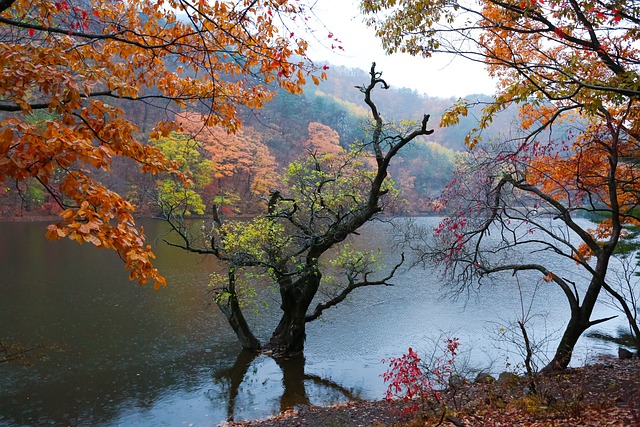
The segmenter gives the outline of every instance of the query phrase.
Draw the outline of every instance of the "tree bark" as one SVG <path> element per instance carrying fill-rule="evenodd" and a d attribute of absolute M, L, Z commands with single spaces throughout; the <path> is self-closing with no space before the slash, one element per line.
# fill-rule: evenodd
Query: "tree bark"
<path fill-rule="evenodd" d="M 235 267 L 229 268 L 227 288 L 224 293 L 216 296 L 215 300 L 218 306 L 225 316 L 240 342 L 244 350 L 260 351 L 261 345 L 259 341 L 252 332 L 244 316 L 241 308 L 239 302 L 235 287 L 236 282 L 235 271 Z"/>
<path fill-rule="evenodd" d="M 218 306 L 227 319 L 229 324 L 234 331 L 244 350 L 259 351 L 261 347 L 260 341 L 254 336 L 242 312 L 236 295 L 229 295 L 226 302 L 221 301 L 217 301 Z"/>
<path fill-rule="evenodd" d="M 4 12 L 5 11 L 11 7 L 15 1 L 16 0 L 1 0 L 0 3 L 0 13 Z"/>
<path fill-rule="evenodd" d="M 567 368 L 571 360 L 573 351 L 577 342 L 584 331 L 588 328 L 588 324 L 585 326 L 582 321 L 582 316 L 583 310 L 581 307 L 576 314 L 572 314 L 571 318 L 564 332 L 553 359 L 542 369 L 541 373 L 546 374 L 561 371 Z"/>
<path fill-rule="evenodd" d="M 583 333 L 589 328 L 594 325 L 605 321 L 612 318 L 591 320 L 591 316 L 599 295 L 604 283 L 604 278 L 608 267 L 609 259 L 608 253 L 606 256 L 601 256 L 596 264 L 594 274 L 586 291 L 581 305 L 576 304 L 572 306 L 570 319 L 553 358 L 545 368 L 543 368 L 542 373 L 551 373 L 566 369 L 571 360 L 572 354 L 576 344 Z"/>
<path fill-rule="evenodd" d="M 319 287 L 321 276 L 319 272 L 314 268 L 309 268 L 310 273 L 306 274 L 298 280 L 292 282 L 287 279 L 281 281 L 280 286 L 282 317 L 265 348 L 273 352 L 273 357 L 290 356 L 302 353 L 304 349 L 304 344 L 306 337 L 306 313 Z"/>

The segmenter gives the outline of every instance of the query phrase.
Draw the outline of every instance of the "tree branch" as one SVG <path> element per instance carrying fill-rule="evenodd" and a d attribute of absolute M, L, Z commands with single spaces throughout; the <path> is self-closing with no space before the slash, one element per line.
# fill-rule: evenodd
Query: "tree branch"
<path fill-rule="evenodd" d="M 369 286 L 378 286 L 382 285 L 387 286 L 394 286 L 390 283 L 388 281 L 392 279 L 400 266 L 404 263 L 405 257 L 403 252 L 401 255 L 401 260 L 398 262 L 387 276 L 379 280 L 373 281 L 368 281 L 365 275 L 365 280 L 361 282 L 356 282 L 350 281 L 350 284 L 341 291 L 338 295 L 326 302 L 318 304 L 312 313 L 305 316 L 305 321 L 310 322 L 317 319 L 322 315 L 323 311 L 336 305 L 344 301 L 349 294 L 358 288 Z"/>

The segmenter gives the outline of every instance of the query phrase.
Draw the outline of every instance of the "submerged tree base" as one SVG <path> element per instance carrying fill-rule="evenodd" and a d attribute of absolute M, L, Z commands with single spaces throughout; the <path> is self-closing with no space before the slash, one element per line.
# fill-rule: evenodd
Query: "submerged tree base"
<path fill-rule="evenodd" d="M 182 196 L 160 201 L 159 206 L 178 242 L 164 240 L 171 246 L 202 255 L 212 255 L 225 264 L 226 274 L 212 273 L 210 283 L 216 304 L 222 310 L 244 349 L 257 350 L 262 346 L 254 335 L 242 312 L 243 303 L 256 293 L 254 287 L 260 284 L 275 285 L 280 295 L 281 320 L 264 348 L 273 352 L 273 357 L 289 357 L 301 354 L 304 348 L 306 323 L 317 320 L 323 312 L 342 302 L 357 288 L 373 286 L 392 286 L 391 280 L 404 261 L 404 255 L 385 273 L 379 257 L 374 251 L 353 250 L 348 239 L 367 223 L 395 204 L 398 195 L 388 177 L 390 163 L 400 150 L 417 138 L 430 135 L 435 131 L 427 128 L 430 115 L 424 115 L 421 123 L 397 133 L 393 124 L 384 122 L 371 96 L 376 87 L 388 89 L 388 85 L 373 63 L 370 72 L 370 83 L 358 87 L 371 114 L 372 126 L 369 142 L 355 144 L 349 150 L 322 154 L 315 151 L 291 164 L 283 178 L 283 189 L 270 191 L 265 212 L 249 221 L 222 221 L 217 205 L 213 206 L 211 223 L 193 228 L 185 222 L 191 200 Z M 319 303 L 310 311 L 311 304 L 322 287 L 327 299 Z M 337 253 L 330 255 L 332 248 Z"/>

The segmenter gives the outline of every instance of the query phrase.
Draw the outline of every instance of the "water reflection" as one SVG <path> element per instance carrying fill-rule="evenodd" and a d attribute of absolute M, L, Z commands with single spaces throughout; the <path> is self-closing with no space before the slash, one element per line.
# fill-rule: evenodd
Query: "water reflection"
<path fill-rule="evenodd" d="M 250 401 L 251 405 L 264 404 L 268 402 L 256 402 L 258 393 L 260 388 L 270 388 L 268 395 L 275 396 L 280 395 L 279 402 L 273 413 L 282 412 L 300 405 L 307 405 L 312 403 L 308 390 L 312 386 L 315 392 L 325 392 L 333 395 L 335 402 L 348 400 L 352 401 L 361 400 L 359 393 L 343 386 L 327 378 L 323 378 L 318 375 L 305 373 L 305 357 L 301 355 L 293 357 L 272 359 L 268 356 L 244 350 L 239 353 L 232 366 L 218 371 L 213 375 L 214 382 L 222 385 L 222 392 L 227 395 L 223 399 L 211 393 L 207 395 L 214 401 L 222 401 L 226 402 L 227 421 L 237 420 L 236 408 L 242 409 Z M 273 383 L 274 378 L 278 378 L 277 374 L 273 372 L 273 363 L 280 369 L 281 383 Z M 241 388 L 246 383 L 251 390 L 252 398 L 248 399 L 242 395 L 248 391 Z"/>
<path fill-rule="evenodd" d="M 498 360 L 487 328 L 497 329 L 499 319 L 511 319 L 520 306 L 518 294 L 508 290 L 513 278 L 507 274 L 496 284 L 487 284 L 477 296 L 463 302 L 439 299 L 440 282 L 434 273 L 416 269 L 403 272 L 394 281 L 397 286 L 363 290 L 350 296 L 346 303 L 327 311 L 322 319 L 308 325 L 305 358 L 276 361 L 268 356 L 243 353 L 225 319 L 210 304 L 207 285 L 209 274 L 215 267 L 212 259 L 202 259 L 162 245 L 157 248 L 157 262 L 171 285 L 159 291 L 130 283 L 117 255 L 67 241 L 45 242 L 43 223 L 0 223 L 0 340 L 44 347 L 31 366 L 0 364 L 0 426 L 45 425 L 137 426 L 215 425 L 230 418 L 238 420 L 261 418 L 300 404 L 326 405 L 348 400 L 382 398 L 384 390 L 381 359 L 396 356 L 411 346 L 418 349 L 440 334 L 459 337 L 464 349 L 472 349 L 472 363 L 486 367 L 486 357 Z M 535 301 L 535 310 L 548 312 L 547 322 L 550 330 L 561 328 L 566 320 L 566 303 L 561 292 L 553 287 L 545 287 Z M 276 301 L 253 318 L 256 334 L 264 340 L 279 319 Z M 615 352 L 617 348 L 584 340 L 576 352 L 586 348 L 592 352 Z M 360 235 L 372 247 L 385 244 L 383 232 Z M 161 234 L 160 223 L 144 224 L 149 235 Z M 615 333 L 617 323 L 601 325 L 604 332 Z M 598 316 L 610 314 L 602 306 Z"/>
<path fill-rule="evenodd" d="M 224 382 L 228 390 L 227 407 L 227 421 L 235 420 L 235 409 L 240 387 L 248 371 L 251 362 L 256 358 L 257 354 L 254 352 L 243 350 L 238 355 L 233 366 L 216 372 L 213 377 L 215 382 Z"/>

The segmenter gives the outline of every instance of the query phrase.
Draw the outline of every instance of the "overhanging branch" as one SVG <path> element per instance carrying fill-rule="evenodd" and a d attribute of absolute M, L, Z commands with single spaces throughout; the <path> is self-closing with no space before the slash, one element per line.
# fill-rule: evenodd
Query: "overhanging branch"
<path fill-rule="evenodd" d="M 394 267 L 387 276 L 379 280 L 372 281 L 368 281 L 365 274 L 365 280 L 360 282 L 355 282 L 351 281 L 348 286 L 343 289 L 338 295 L 326 302 L 318 304 L 312 313 L 305 316 L 305 321 L 310 322 L 317 319 L 322 315 L 323 311 L 336 305 L 344 301 L 349 294 L 358 288 L 369 286 L 393 286 L 393 284 L 389 282 L 394 276 L 398 269 L 404 262 L 405 258 L 404 253 L 401 254 L 401 259 Z"/>

